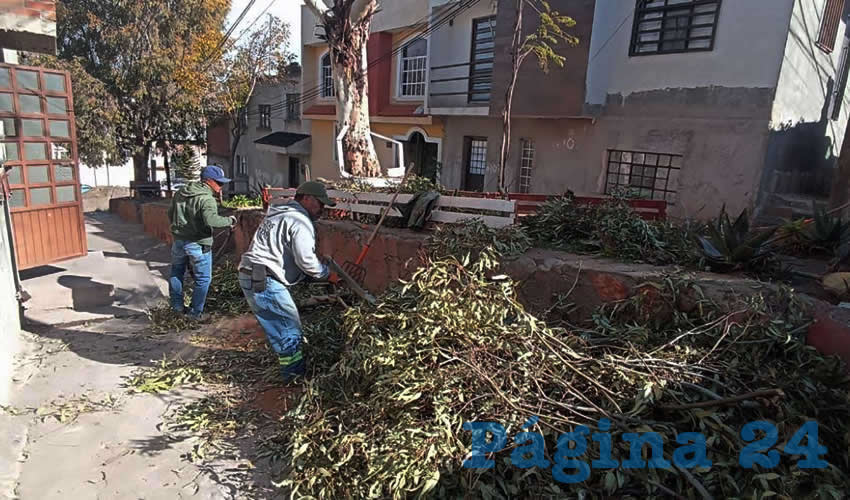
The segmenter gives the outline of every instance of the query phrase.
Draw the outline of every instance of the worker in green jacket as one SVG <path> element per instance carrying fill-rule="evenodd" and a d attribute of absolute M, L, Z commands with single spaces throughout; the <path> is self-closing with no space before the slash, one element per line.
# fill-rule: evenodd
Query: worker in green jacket
<path fill-rule="evenodd" d="M 214 197 L 230 179 L 226 178 L 222 169 L 217 166 L 206 166 L 201 173 L 201 181 L 188 183 L 175 194 L 168 212 L 173 237 L 171 275 L 169 281 L 170 304 L 177 313 L 186 313 L 194 320 L 206 320 L 203 310 L 212 278 L 212 261 L 213 229 L 218 228 L 234 227 L 237 221 L 235 217 L 223 217 L 218 214 L 218 207 Z M 190 264 L 195 280 L 190 309 L 185 311 L 183 293 L 183 282 L 186 269 Z"/>

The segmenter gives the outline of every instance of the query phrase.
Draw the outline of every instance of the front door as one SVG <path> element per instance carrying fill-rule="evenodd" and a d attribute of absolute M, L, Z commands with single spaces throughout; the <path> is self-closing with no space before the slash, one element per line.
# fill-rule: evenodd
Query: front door
<path fill-rule="evenodd" d="M 289 157 L 289 187 L 297 187 L 300 183 L 300 162 L 299 158 L 295 157 Z"/>
<path fill-rule="evenodd" d="M 487 139 L 479 137 L 465 137 L 464 160 L 464 176 L 463 189 L 469 191 L 483 191 L 487 164 Z"/>

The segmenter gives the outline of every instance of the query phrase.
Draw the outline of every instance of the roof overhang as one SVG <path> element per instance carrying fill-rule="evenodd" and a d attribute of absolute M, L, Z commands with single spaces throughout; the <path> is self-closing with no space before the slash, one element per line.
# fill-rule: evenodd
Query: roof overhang
<path fill-rule="evenodd" d="M 255 145 L 258 150 L 288 155 L 309 155 L 311 152 L 311 136 L 307 135 L 287 132 L 274 132 L 255 141 Z"/>

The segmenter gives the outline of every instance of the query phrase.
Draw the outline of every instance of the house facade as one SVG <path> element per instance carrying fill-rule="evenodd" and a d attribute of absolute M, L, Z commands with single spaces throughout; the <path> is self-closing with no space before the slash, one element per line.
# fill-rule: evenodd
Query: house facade
<path fill-rule="evenodd" d="M 733 213 L 749 207 L 765 214 L 784 207 L 788 198 L 826 200 L 848 117 L 844 92 L 847 76 L 844 1 L 836 0 L 663 1 L 550 1 L 551 6 L 575 18 L 579 45 L 558 50 L 568 61 L 544 75 L 529 59 L 522 68 L 514 95 L 511 157 L 508 162 L 508 188 L 512 191 L 554 194 L 565 192 L 610 193 L 621 187 L 647 198 L 668 200 L 673 216 L 714 217 L 724 204 Z M 447 187 L 496 190 L 505 88 L 510 74 L 510 41 L 515 20 L 513 2 L 482 2 L 454 24 L 476 37 L 453 35 L 451 26 L 433 34 L 429 112 L 442 116 L 446 124 L 443 179 Z M 493 59 L 488 93 L 447 96 L 435 69 L 467 56 Z M 460 2 L 432 2 L 436 14 Z M 483 19 L 495 24 L 494 33 L 486 34 L 480 27 Z M 525 16 L 527 33 L 534 29 L 534 14 Z M 474 65 L 460 75 L 484 75 Z M 477 82 L 467 87 L 471 92 L 488 87 Z M 474 44 L 483 37 L 494 40 L 489 44 Z"/>
<path fill-rule="evenodd" d="M 714 217 L 724 204 L 731 213 L 750 208 L 761 214 L 785 213 L 787 205 L 827 200 L 848 119 L 846 88 L 848 64 L 847 9 L 844 0 L 550 0 L 551 7 L 576 19 L 572 33 L 579 38 L 578 46 L 556 48 L 567 59 L 563 69 L 554 65 L 544 74 L 531 56 L 520 70 L 513 101 L 511 153 L 507 164 L 507 186 L 510 191 L 556 194 L 565 192 L 608 193 L 624 188 L 642 197 L 669 201 L 672 216 Z M 510 74 L 510 59 L 516 2 L 504 0 L 431 0 L 427 3 L 411 1 L 394 2 L 376 15 L 369 47 L 373 131 L 385 136 L 419 139 L 419 132 L 437 150 L 440 181 L 451 189 L 496 191 L 502 131 L 501 115 Z M 328 178 L 338 177 L 333 144 L 333 102 L 328 87 L 326 48 L 311 12 L 302 9 L 302 37 L 305 66 L 304 93 L 319 87 L 318 97 L 306 103 L 305 116 L 313 122 L 314 161 Z M 407 53 L 399 51 L 412 34 L 421 33 L 427 69 L 425 96 L 407 101 L 399 77 L 416 63 L 417 46 Z M 394 145 L 375 140 L 381 165 L 395 166 Z M 536 24 L 535 14 L 527 8 L 523 33 L 532 33 Z"/>
<path fill-rule="evenodd" d="M 372 23 L 367 53 L 370 118 L 374 145 L 383 174 L 412 165 L 418 175 L 436 178 L 439 172 L 443 149 L 444 125 L 439 118 L 425 112 L 428 82 L 429 39 L 422 35 L 430 26 L 430 5 L 424 1 L 384 2 Z M 306 7 L 302 7 L 302 56 L 303 70 L 302 87 L 304 120 L 309 121 L 312 138 L 311 153 L 313 178 L 339 179 L 341 175 L 340 160 L 336 140 L 339 130 L 336 112 L 335 91 L 328 47 L 322 36 L 322 30 L 312 12 Z"/>
<path fill-rule="evenodd" d="M 219 123 L 208 130 L 207 162 L 221 166 L 234 181 L 230 184 L 231 194 L 258 194 L 264 186 L 279 187 L 294 187 L 304 181 L 310 173 L 311 141 L 309 124 L 301 120 L 301 71 L 297 64 L 289 67 L 289 77 L 283 82 L 259 82 L 241 118 L 242 122 L 240 127 L 242 134 L 236 144 L 235 150 L 231 150 L 234 140 L 231 132 L 235 127 L 230 123 Z"/>

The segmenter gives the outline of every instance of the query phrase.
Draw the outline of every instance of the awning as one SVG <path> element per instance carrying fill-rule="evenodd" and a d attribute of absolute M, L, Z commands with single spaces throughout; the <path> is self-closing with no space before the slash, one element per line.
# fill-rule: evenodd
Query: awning
<path fill-rule="evenodd" d="M 257 149 L 281 154 L 294 155 L 309 155 L 311 147 L 311 136 L 302 134 L 287 132 L 274 132 L 255 141 Z"/>

